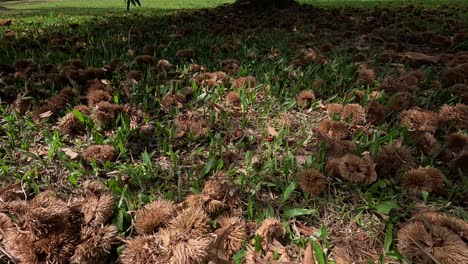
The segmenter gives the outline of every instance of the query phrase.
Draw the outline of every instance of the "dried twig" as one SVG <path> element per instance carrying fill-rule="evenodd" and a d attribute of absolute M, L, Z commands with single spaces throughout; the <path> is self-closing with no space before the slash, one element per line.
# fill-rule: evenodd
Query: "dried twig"
<path fill-rule="evenodd" d="M 1 244 L 0 247 L 0 251 L 11 260 L 12 263 L 16 264 L 18 263 L 16 259 L 3 248 Z"/>
<path fill-rule="evenodd" d="M 419 243 L 414 239 L 410 236 L 409 237 L 416 245 L 419 249 L 433 261 L 437 264 L 441 264 L 436 258 L 421 246 L 420 243 Z"/>

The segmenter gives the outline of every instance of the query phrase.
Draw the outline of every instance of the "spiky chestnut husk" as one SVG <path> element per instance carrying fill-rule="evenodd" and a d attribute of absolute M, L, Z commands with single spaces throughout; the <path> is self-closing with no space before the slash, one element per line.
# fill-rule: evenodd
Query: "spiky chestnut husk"
<path fill-rule="evenodd" d="M 379 151 L 375 158 L 376 162 L 376 167 L 379 174 L 384 177 L 393 177 L 397 174 L 406 170 L 414 168 L 416 165 L 413 155 L 411 153 L 410 149 L 398 142 L 384 147 Z"/>
<path fill-rule="evenodd" d="M 233 216 L 223 215 L 217 219 L 217 223 L 219 224 L 220 228 L 227 228 L 223 242 L 224 242 L 224 247 L 229 257 L 233 255 L 242 249 L 242 245 L 248 238 L 246 224 L 244 220 L 237 216 Z"/>
<path fill-rule="evenodd" d="M 427 168 L 419 168 L 408 171 L 404 176 L 402 180 L 402 185 L 406 190 L 409 193 L 414 196 L 419 196 L 423 190 L 430 193 L 434 191 L 441 190 L 443 186 L 443 182 L 444 176 L 441 171 L 435 168 L 425 167 Z"/>
<path fill-rule="evenodd" d="M 257 83 L 257 81 L 255 77 L 251 76 L 247 76 L 245 77 L 241 77 L 232 81 L 232 85 L 237 88 L 239 89 L 244 87 L 247 88 L 255 87 Z"/>
<path fill-rule="evenodd" d="M 302 190 L 306 193 L 313 195 L 318 195 L 324 191 L 325 189 L 326 182 L 321 172 L 313 168 L 309 168 L 300 172 L 298 176 L 298 183 Z"/>
<path fill-rule="evenodd" d="M 366 113 L 364 109 L 361 105 L 357 104 L 347 104 L 349 105 L 345 105 L 341 113 L 341 116 L 342 120 L 348 121 L 352 124 L 355 125 L 360 124 L 364 124 L 366 121 Z"/>
<path fill-rule="evenodd" d="M 174 218 L 169 222 L 168 226 L 168 230 L 174 230 L 186 234 L 188 237 L 195 238 L 202 236 L 208 233 L 209 229 L 209 217 L 202 208 L 198 207 L 192 207 L 185 210 L 181 212 Z"/>
<path fill-rule="evenodd" d="M 83 159 L 89 163 L 93 161 L 97 162 L 98 163 L 102 163 L 113 160 L 115 158 L 116 154 L 114 147 L 111 145 L 93 145 L 89 147 L 82 153 L 82 155 Z"/>
<path fill-rule="evenodd" d="M 302 108 L 306 108 L 310 107 L 312 103 L 315 100 L 315 96 L 313 92 L 309 90 L 304 90 L 300 92 L 297 97 L 297 105 Z"/>
<path fill-rule="evenodd" d="M 270 245 L 271 245 L 273 241 L 283 237 L 285 234 L 285 230 L 283 226 L 280 221 L 276 218 L 266 218 L 262 223 L 260 227 L 256 230 L 255 234 L 259 236 L 262 240 L 262 248 L 267 251 L 270 249 Z"/>
<path fill-rule="evenodd" d="M 338 121 L 333 121 L 329 119 L 325 119 L 318 123 L 316 128 L 318 133 L 322 138 L 329 139 L 344 139 L 349 136 L 349 133 L 347 125 L 342 122 Z"/>
<path fill-rule="evenodd" d="M 380 125 L 385 122 L 385 116 L 386 118 L 385 110 L 384 106 L 381 104 L 377 102 L 372 102 L 367 105 L 365 109 L 366 113 L 366 121 L 371 124 L 376 125 Z"/>
<path fill-rule="evenodd" d="M 434 259 L 443 264 L 449 264 L 464 263 L 468 262 L 468 256 L 466 253 L 468 250 L 468 246 L 456 232 L 448 226 L 439 224 L 437 221 L 433 221 L 432 217 L 428 215 L 430 217 L 423 216 L 424 220 L 422 221 L 418 220 L 410 222 L 403 226 L 397 233 L 398 245 L 399 251 L 409 260 L 415 263 L 435 263 Z"/>
<path fill-rule="evenodd" d="M 409 109 L 411 110 L 403 111 L 400 117 L 400 121 L 401 125 L 405 127 L 411 131 L 425 132 L 434 133 L 439 129 L 440 125 L 440 120 L 437 114 L 433 112 L 429 111 L 413 109 Z"/>
<path fill-rule="evenodd" d="M 160 199 L 152 202 L 136 212 L 135 218 L 134 222 L 136 231 L 140 234 L 151 234 L 156 231 L 160 227 L 167 225 L 169 221 L 175 214 L 176 209 L 176 205 L 171 201 Z"/>

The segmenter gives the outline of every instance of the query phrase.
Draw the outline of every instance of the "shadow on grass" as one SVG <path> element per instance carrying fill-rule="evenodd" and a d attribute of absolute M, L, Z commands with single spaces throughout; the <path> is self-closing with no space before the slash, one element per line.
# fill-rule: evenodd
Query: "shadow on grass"
<path fill-rule="evenodd" d="M 461 20 L 459 16 L 468 10 L 466 6 L 455 6 L 444 8 L 446 15 L 441 16 L 439 10 L 425 10 L 410 6 L 401 7 L 393 9 L 383 8 L 367 9 L 352 8 L 324 9 L 306 5 L 294 7 L 288 10 L 255 10 L 229 5 L 225 5 L 218 8 L 186 11 L 161 9 L 133 9 L 130 13 L 121 8 L 111 9 L 89 8 L 63 8 L 28 10 L 21 10 L 18 18 L 10 28 L 13 32 L 11 36 L 0 39 L 0 61 L 10 64 L 17 59 L 30 59 L 43 64 L 58 63 L 70 59 L 79 58 L 90 66 L 100 67 L 117 59 L 127 62 L 133 60 L 133 56 L 146 54 L 176 62 L 185 62 L 177 55 L 177 51 L 184 49 L 192 49 L 194 54 L 190 59 L 197 63 L 220 70 L 219 61 L 228 58 L 248 61 L 257 56 L 268 59 L 268 55 L 275 49 L 280 50 L 282 56 L 291 63 L 297 56 L 297 50 L 313 48 L 317 50 L 322 49 L 325 55 L 331 52 L 341 52 L 349 54 L 364 53 L 355 47 L 357 41 L 363 41 L 361 36 L 374 35 L 373 40 L 368 39 L 366 45 L 375 45 L 381 53 L 384 40 L 391 36 L 393 41 L 400 41 L 406 50 L 411 50 L 416 41 L 428 42 L 418 33 L 425 31 L 433 32 L 432 37 L 442 34 L 442 38 L 447 39 L 463 29 L 466 25 L 466 20 Z M 439 52 L 437 44 L 428 43 L 425 52 Z M 409 19 L 408 14 L 417 14 Z M 79 16 L 87 17 L 80 21 Z"/>
<path fill-rule="evenodd" d="M 96 8 L 82 7 L 84 8 L 76 7 L 63 7 L 45 8 L 41 7 L 37 8 L 20 8 L 22 9 L 11 8 L 8 6 L 0 13 L 0 17 L 6 17 L 13 16 L 19 18 L 25 18 L 45 16 L 68 16 L 72 17 L 76 16 L 80 17 L 85 16 L 89 17 L 92 16 L 124 15 L 133 14 L 152 14 L 156 16 L 169 14 L 173 13 L 177 11 L 182 11 L 179 9 L 164 9 L 150 8 L 140 9 L 128 11 L 124 8 Z"/>
<path fill-rule="evenodd" d="M 129 12 L 122 8 L 109 9 L 93 8 L 63 8 L 19 10 L 13 10 L 10 16 L 19 18 L 11 28 L 14 32 L 14 36 L 0 40 L 0 60 L 10 63 L 19 58 L 35 60 L 44 64 L 76 58 L 84 60 L 87 64 L 99 67 L 117 58 L 127 62 L 134 55 L 149 54 L 159 58 L 181 61 L 176 55 L 178 50 L 192 48 L 195 52 L 194 59 L 197 63 L 211 65 L 227 57 L 248 59 L 249 49 L 261 54 L 267 54 L 274 48 L 283 47 L 282 54 L 287 58 L 294 58 L 294 50 L 289 45 L 309 47 L 314 43 L 315 48 L 325 44 L 330 46 L 347 45 L 359 36 L 374 34 L 383 40 L 390 35 L 405 43 L 408 37 L 422 31 L 444 31 L 447 37 L 463 29 L 467 21 L 460 20 L 458 14 L 463 14 L 467 7 L 453 6 L 445 9 L 454 18 L 449 20 L 444 16 L 440 16 L 438 10 L 421 10 L 416 7 L 407 6 L 394 9 L 380 8 L 372 9 L 358 8 L 324 9 L 307 5 L 297 6 L 289 10 L 254 10 L 228 5 L 224 5 L 213 9 L 191 10 L 176 10 L 151 8 L 133 9 Z M 425 13 L 408 19 L 406 13 Z M 307 40 L 307 35 L 313 35 L 315 39 Z M 360 51 L 351 48 L 350 54 Z"/>

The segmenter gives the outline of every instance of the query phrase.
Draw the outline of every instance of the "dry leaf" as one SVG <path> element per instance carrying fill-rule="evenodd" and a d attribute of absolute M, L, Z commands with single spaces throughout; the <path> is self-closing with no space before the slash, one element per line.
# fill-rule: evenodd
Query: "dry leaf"
<path fill-rule="evenodd" d="M 323 102 L 323 101 L 321 98 L 318 103 L 318 105 L 321 109 L 325 110 L 327 107 Z"/>
<path fill-rule="evenodd" d="M 442 56 L 432 56 L 417 52 L 405 52 L 400 55 L 411 60 L 426 62 L 431 63 L 437 63 L 440 61 L 441 57 Z"/>
<path fill-rule="evenodd" d="M 221 112 L 225 112 L 229 113 L 235 117 L 240 117 L 242 115 L 239 109 L 237 108 L 231 108 L 225 107 L 219 104 L 213 103 L 211 103 L 211 105 L 215 110 L 216 111 Z"/>
<path fill-rule="evenodd" d="M 336 246 L 333 251 L 335 262 L 337 264 L 349 264 L 353 262 L 349 254 L 344 247 L 338 246 Z"/>
<path fill-rule="evenodd" d="M 28 151 L 33 154 L 37 156 L 46 156 L 48 153 L 48 151 L 43 148 L 45 147 L 41 146 L 36 147 L 38 148 L 33 147 L 29 148 Z"/>
<path fill-rule="evenodd" d="M 260 163 L 260 158 L 256 155 L 254 155 L 251 160 L 251 165 L 254 166 L 258 166 Z"/>
<path fill-rule="evenodd" d="M 181 130 L 177 132 L 175 138 L 178 139 L 182 138 L 185 134 L 185 131 Z"/>
<path fill-rule="evenodd" d="M 296 224 L 299 230 L 303 235 L 308 236 L 312 236 L 314 234 L 314 230 L 313 230 L 309 227 L 301 223 L 297 222 Z"/>
<path fill-rule="evenodd" d="M 8 185 L 7 187 L 0 189 L 0 200 L 1 202 L 5 202 L 17 199 L 21 199 L 20 198 L 25 196 L 25 193 L 24 195 L 22 187 L 21 183 L 15 183 L 17 184 Z"/>
<path fill-rule="evenodd" d="M 307 155 L 299 155 L 295 157 L 296 163 L 300 165 L 305 164 L 309 156 Z"/>
<path fill-rule="evenodd" d="M 305 250 L 304 252 L 304 256 L 302 262 L 302 264 L 314 264 L 316 263 L 313 251 L 312 246 L 310 243 Z"/>
<path fill-rule="evenodd" d="M 79 155 L 76 151 L 71 148 L 63 148 L 62 150 L 69 158 L 73 160 L 74 159 L 78 157 Z"/>
<path fill-rule="evenodd" d="M 49 117 L 54 113 L 51 111 L 47 111 L 45 112 L 40 114 L 39 117 L 44 119 Z"/>
<path fill-rule="evenodd" d="M 278 137 L 279 133 L 272 127 L 268 126 L 268 129 L 267 127 L 269 135 L 273 137 Z"/>
<path fill-rule="evenodd" d="M 111 81 L 105 79 L 101 79 L 101 83 L 102 83 L 106 85 L 111 85 L 112 84 Z"/>
<path fill-rule="evenodd" d="M 218 229 L 214 232 L 215 238 L 211 244 L 210 245 L 208 251 L 208 261 L 212 263 L 219 264 L 232 264 L 233 262 L 229 260 L 229 258 L 226 253 L 226 249 L 224 246 L 224 241 L 227 235 L 229 230 L 231 227 L 231 225 L 228 225 L 228 226 L 221 228 Z"/>
<path fill-rule="evenodd" d="M 129 124 L 130 129 L 136 129 L 138 126 L 138 117 L 134 116 L 133 116 L 129 119 L 131 119 L 130 122 L 130 126 Z"/>

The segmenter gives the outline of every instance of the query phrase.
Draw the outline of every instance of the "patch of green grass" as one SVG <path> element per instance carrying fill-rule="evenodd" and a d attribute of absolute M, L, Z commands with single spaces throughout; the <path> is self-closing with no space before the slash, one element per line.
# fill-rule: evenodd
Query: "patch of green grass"
<path fill-rule="evenodd" d="M 382 40 L 371 38 L 370 33 L 385 39 L 394 33 L 403 51 L 423 51 L 431 54 L 454 53 L 464 49 L 466 41 L 457 46 L 445 46 L 432 42 L 415 43 L 406 40 L 414 33 L 433 31 L 436 36 L 450 38 L 458 31 L 449 19 L 464 25 L 463 9 L 448 8 L 442 17 L 430 10 L 416 8 L 413 12 L 426 12 L 420 16 L 403 15 L 391 9 L 380 13 L 370 9 L 340 10 L 335 13 L 314 8 L 291 22 L 288 13 L 236 15 L 232 12 L 219 17 L 220 9 L 182 15 L 173 10 L 216 6 L 223 1 L 171 1 L 167 6 L 155 1 L 142 2 L 145 7 L 127 13 L 121 1 L 80 2 L 75 0 L 13 6 L 24 11 L 1 14 L 13 18 L 13 25 L 0 29 L 1 36 L 11 30 L 16 35 L 0 39 L 0 62 L 13 66 L 18 59 L 31 60 L 41 67 L 30 70 L 38 75 L 22 77 L 19 65 L 16 73 L 0 77 L 2 93 L 13 88 L 13 97 L 0 105 L 0 178 L 2 186 L 20 181 L 29 197 L 52 188 L 66 198 L 87 179 L 97 179 L 105 183 L 116 198 L 116 209 L 112 220 L 122 236 L 134 236 L 132 218 L 136 210 L 158 198 L 165 198 L 181 204 L 190 194 L 201 194 L 205 181 L 221 174 L 230 184 L 225 196 L 246 221 L 260 222 L 269 217 L 278 217 L 287 229 L 284 241 L 301 248 L 311 243 L 320 263 L 330 263 L 333 257 L 329 252 L 343 239 L 360 234 L 372 241 L 377 258 L 390 258 L 396 262 L 404 261 L 396 246 L 396 234 L 402 223 L 409 219 L 418 205 L 423 204 L 466 220 L 468 216 L 463 199 L 468 182 L 465 176 L 450 169 L 440 153 L 425 156 L 416 147 L 412 132 L 400 124 L 398 111 L 393 111 L 390 104 L 392 92 L 381 92 L 380 86 L 387 76 L 397 76 L 398 72 L 421 68 L 427 78 L 419 81 L 413 93 L 415 106 L 437 112 L 442 105 L 462 103 L 463 99 L 435 87 L 447 66 L 400 60 L 397 55 L 387 62 L 378 59 L 384 51 Z M 326 165 L 331 160 L 329 143 L 318 135 L 317 124 L 326 117 L 325 104 L 333 103 L 368 105 L 373 100 L 385 108 L 384 123 L 376 125 L 351 124 L 349 118 L 341 120 L 351 132 L 345 137 L 356 144 L 356 154 L 376 157 L 383 146 L 399 141 L 411 149 L 418 166 L 435 166 L 443 172 L 445 185 L 454 187 L 443 193 L 424 192 L 415 196 L 408 195 L 401 183 L 404 171 L 388 177 L 379 174 L 376 182 L 358 184 L 331 175 Z M 52 116 L 38 120 L 33 118 L 38 109 L 62 88 L 58 79 L 64 67 L 59 65 L 71 59 L 78 59 L 89 67 L 109 69 L 110 65 L 118 65 L 113 73 L 108 72 L 99 78 L 113 90 L 108 102 L 121 108 L 110 123 L 102 125 L 93 114 L 100 107 L 91 105 L 91 115 L 73 109 L 76 105 L 87 103 L 88 85 L 75 79 L 66 84 L 76 90 L 76 96 Z M 210 86 L 190 79 L 200 75 L 189 70 L 192 63 L 203 65 L 208 72 L 223 71 L 222 60 L 235 59 L 240 63 L 238 71 L 229 74 L 229 81 Z M 297 174 L 309 166 L 322 172 L 326 185 L 321 195 L 312 195 L 302 191 Z M 72 156 L 95 144 L 110 144 L 116 149 L 117 159 L 105 162 L 88 162 Z M 71 112 L 82 125 L 81 136 L 68 135 L 58 128 L 60 118 Z M 304 90 L 313 90 L 315 98 L 306 108 L 297 105 L 297 95 Z M 366 84 L 359 82 L 358 68 L 363 64 L 374 70 L 376 75 Z M 235 258 L 239 263 L 249 244 L 261 252 L 261 238 L 255 237 L 245 243 Z M 254 75 L 257 83 L 251 87 L 233 87 L 233 79 Z M 198 125 L 191 131 L 178 122 L 181 117 L 192 121 L 202 119 L 203 133 L 197 133 Z M 301 64 L 305 51 L 312 48 L 323 59 Z M 467 132 L 448 126 L 433 135 L 443 143 L 447 134 L 454 131 Z M 135 56 L 147 53 L 156 61 L 146 65 L 138 65 Z M 225 98 L 228 92 L 238 92 L 238 105 L 229 104 Z M 193 57 L 189 60 L 178 57 L 178 51 L 193 48 Z M 161 58 L 173 63 L 172 68 L 163 71 L 156 66 Z M 32 103 L 23 116 L 16 111 L 22 100 Z M 140 80 L 130 80 L 129 71 L 139 71 L 144 77 Z M 188 86 L 194 90 L 190 97 L 177 98 Z M 345 3 L 318 1 L 319 6 L 340 6 Z M 145 125 L 152 128 L 150 136 L 145 136 L 141 130 Z M 366 6 L 374 5 L 377 1 L 364 1 Z M 355 59 L 358 53 L 365 57 L 361 60 Z M 324 44 L 333 44 L 329 52 Z M 171 105 L 169 96 L 177 96 Z"/>
<path fill-rule="evenodd" d="M 98 15 L 102 13 L 102 8 L 107 13 L 112 13 L 121 14 L 126 12 L 126 7 L 121 0 L 112 0 L 94 1 L 80 0 L 40 1 L 29 1 L 1 0 L 4 6 L 9 8 L 9 14 L 16 14 L 24 16 L 56 14 L 61 14 L 70 16 L 87 16 Z M 315 5 L 321 7 L 357 7 L 396 6 L 415 4 L 430 7 L 436 7 L 442 5 L 464 4 L 464 0 L 446 0 L 442 1 L 436 0 L 356 0 L 352 1 L 342 0 L 300 0 L 301 4 Z M 225 4 L 233 3 L 235 0 L 202 0 L 192 1 L 186 0 L 164 1 L 142 0 L 142 7 L 132 7 L 132 12 L 147 12 L 158 13 L 176 10 L 206 8 L 210 8 Z"/>
<path fill-rule="evenodd" d="M 33 1 L 7 2 L 3 5 L 12 9 L 16 9 L 19 11 L 41 11 L 46 13 L 52 11 L 59 13 L 65 13 L 76 14 L 90 12 L 93 14 L 99 14 L 99 12 L 104 12 L 103 9 L 113 12 L 126 12 L 126 6 L 123 1 L 117 0 L 92 1 L 80 0 L 75 1 L 71 0 L 49 1 L 42 1 Z M 234 1 L 218 0 L 211 0 L 205 1 L 201 0 L 195 1 L 184 0 L 168 1 L 146 1 L 142 3 L 143 8 L 133 7 L 131 8 L 137 10 L 145 9 L 153 11 L 162 10 L 172 10 L 206 8 L 215 7 L 219 5 L 233 2 Z"/>

